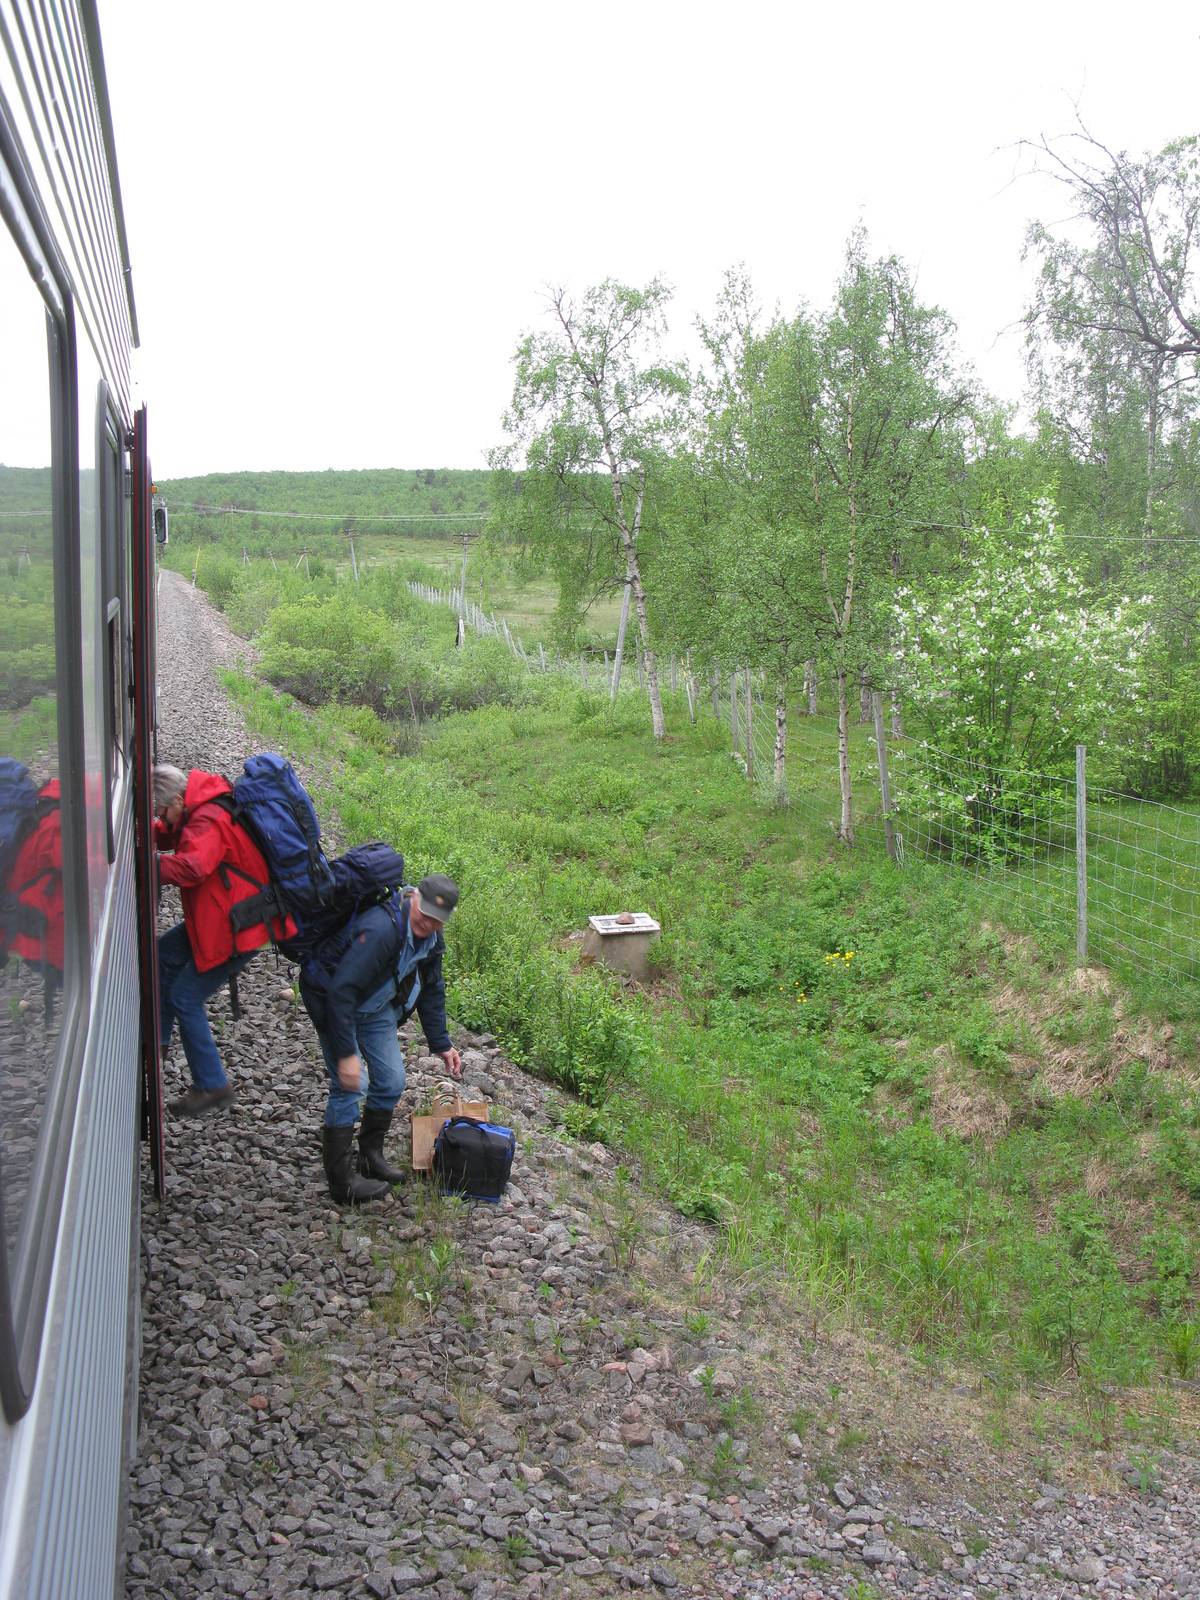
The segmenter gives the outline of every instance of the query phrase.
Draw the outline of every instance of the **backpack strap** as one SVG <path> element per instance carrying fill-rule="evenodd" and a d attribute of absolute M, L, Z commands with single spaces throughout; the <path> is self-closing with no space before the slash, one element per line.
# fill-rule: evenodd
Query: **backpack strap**
<path fill-rule="evenodd" d="M 256 892 L 233 904 L 230 909 L 230 922 L 236 934 L 261 924 L 267 925 L 269 933 L 272 921 L 285 922 L 288 912 L 272 882 L 265 883 L 229 862 L 221 862 L 217 872 L 227 892 L 232 888 L 231 879 L 235 877 L 252 886 Z"/>
<path fill-rule="evenodd" d="M 251 885 L 257 890 L 262 890 L 267 886 L 257 878 L 241 869 L 231 862 L 221 862 L 218 868 L 218 874 L 227 891 L 232 888 L 231 877 L 234 876 Z"/>

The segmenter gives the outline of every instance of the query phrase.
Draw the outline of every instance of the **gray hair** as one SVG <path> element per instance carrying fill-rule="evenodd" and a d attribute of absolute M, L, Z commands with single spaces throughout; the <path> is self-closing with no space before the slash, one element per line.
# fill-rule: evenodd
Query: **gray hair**
<path fill-rule="evenodd" d="M 181 798 L 186 790 L 187 776 L 179 769 L 169 764 L 156 764 L 153 769 L 152 785 L 153 789 L 153 805 L 156 812 L 160 811 L 177 798 Z"/>

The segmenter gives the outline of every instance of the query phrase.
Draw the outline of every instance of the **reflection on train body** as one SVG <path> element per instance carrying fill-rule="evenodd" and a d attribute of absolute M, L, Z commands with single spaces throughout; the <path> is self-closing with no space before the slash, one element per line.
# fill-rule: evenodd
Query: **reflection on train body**
<path fill-rule="evenodd" d="M 5 1242 L 10 1283 L 20 1282 L 19 1256 L 40 1130 L 56 1054 L 64 957 L 61 835 L 58 812 L 58 728 L 56 687 L 54 545 L 49 341 L 56 335 L 25 265 L 5 234 L 0 232 L 0 339 L 6 357 L 0 370 L 0 610 L 0 924 L 0 1171 L 3 1175 Z"/>

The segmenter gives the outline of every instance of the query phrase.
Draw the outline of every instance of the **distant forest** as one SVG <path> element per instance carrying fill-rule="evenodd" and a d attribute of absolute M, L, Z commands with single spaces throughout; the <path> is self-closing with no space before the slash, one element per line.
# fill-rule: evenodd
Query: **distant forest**
<path fill-rule="evenodd" d="M 489 471 L 423 468 L 304 472 L 242 472 L 157 480 L 157 488 L 170 509 L 172 536 L 188 543 L 215 541 L 245 543 L 253 553 L 276 544 L 283 549 L 305 540 L 350 532 L 386 532 L 388 525 L 371 519 L 399 517 L 419 519 L 394 526 L 409 535 L 425 532 L 450 533 L 479 525 L 480 514 L 488 512 Z"/>

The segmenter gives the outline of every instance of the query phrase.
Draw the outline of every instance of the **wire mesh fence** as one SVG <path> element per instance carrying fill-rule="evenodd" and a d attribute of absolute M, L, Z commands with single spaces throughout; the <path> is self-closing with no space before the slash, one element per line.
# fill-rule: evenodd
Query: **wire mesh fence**
<path fill-rule="evenodd" d="M 857 849 L 889 853 L 901 870 L 918 862 L 937 864 L 956 875 L 965 893 L 979 889 L 1014 921 L 1028 921 L 1074 944 L 1079 959 L 1200 982 L 1200 807 L 1174 806 L 1088 785 L 1082 750 L 1074 773 L 1035 773 L 950 753 L 903 734 L 905 707 L 855 693 L 847 730 L 848 799 L 843 800 L 839 771 L 836 701 L 827 683 L 789 693 L 782 707 L 761 676 L 748 670 L 695 672 L 689 659 L 668 658 L 660 664 L 660 688 L 675 713 L 716 720 L 759 803 L 789 808 L 816 836 L 836 840 L 848 831 Z M 590 692 L 610 694 L 615 661 L 605 652 L 568 659 L 523 644 L 505 623 L 452 591 L 411 583 L 414 595 L 458 612 L 465 626 L 481 635 L 502 638 L 531 671 L 565 673 Z M 647 686 L 641 657 L 635 646 L 621 673 L 619 693 L 645 695 Z"/>
<path fill-rule="evenodd" d="M 501 639 L 531 672 L 556 673 L 571 678 L 585 691 L 601 694 L 611 694 L 615 668 L 614 659 L 607 650 L 583 652 L 568 658 L 539 644 L 529 649 L 506 621 L 486 612 L 457 589 L 444 590 L 419 581 L 409 581 L 408 588 L 412 594 L 426 603 L 450 609 L 460 617 L 463 628 L 480 636 Z M 646 678 L 640 653 L 636 649 L 624 660 L 616 692 L 646 694 Z M 667 679 L 675 688 L 679 677 L 678 663 L 671 661 Z"/>
<path fill-rule="evenodd" d="M 1195 982 L 1200 976 L 1200 816 L 1194 811 L 1126 796 L 1110 790 L 1098 790 L 1087 796 L 1087 913 L 1090 950 L 1106 961 L 1174 974 Z"/>
<path fill-rule="evenodd" d="M 1078 958 L 1192 982 L 1200 980 L 1200 806 L 1172 805 L 1089 785 L 1083 749 L 1074 773 L 1035 773 L 953 755 L 899 733 L 905 722 L 903 705 L 868 708 L 857 701 L 848 709 L 849 828 L 857 849 L 888 850 L 901 869 L 919 861 L 942 865 L 968 889 L 977 888 L 1010 917 L 1074 942 Z M 786 709 L 786 755 L 781 774 L 775 751 L 776 707 L 754 674 L 737 672 L 714 676 L 711 712 L 726 729 L 732 749 L 763 802 L 786 806 L 820 836 L 838 838 L 843 828 L 837 760 L 838 733 L 831 686 L 821 684 L 814 713 L 806 696 L 789 698 Z"/>

